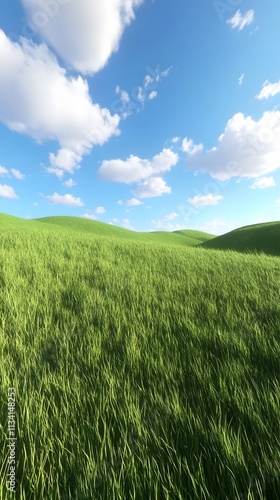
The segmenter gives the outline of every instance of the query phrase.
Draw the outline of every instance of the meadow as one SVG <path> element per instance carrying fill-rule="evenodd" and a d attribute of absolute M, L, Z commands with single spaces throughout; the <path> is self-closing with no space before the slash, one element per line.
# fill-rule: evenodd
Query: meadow
<path fill-rule="evenodd" d="M 0 215 L 0 341 L 1 365 L 0 444 L 4 452 L 0 467 L 0 497 L 4 500 L 16 497 L 7 492 L 6 480 L 7 468 L 7 389 L 16 387 L 16 413 L 17 427 L 16 460 L 17 497 L 21 500 L 163 499 L 174 500 L 278 499 L 280 495 L 280 300 L 280 261 L 278 256 L 240 253 L 203 248 L 197 244 L 212 238 L 208 235 L 185 232 L 167 235 L 127 235 L 124 230 L 77 219 L 25 221 Z"/>

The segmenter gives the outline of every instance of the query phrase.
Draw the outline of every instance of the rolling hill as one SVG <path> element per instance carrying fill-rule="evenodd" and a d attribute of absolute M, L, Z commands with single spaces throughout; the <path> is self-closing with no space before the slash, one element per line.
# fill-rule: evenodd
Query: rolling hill
<path fill-rule="evenodd" d="M 252 253 L 264 253 L 275 256 L 280 256 L 280 222 L 273 222 L 269 223 L 264 223 L 241 227 L 223 235 L 204 242 L 200 246 L 211 249 L 230 250 L 234 250 L 239 252 Z"/>
<path fill-rule="evenodd" d="M 191 247 L 197 245 L 214 237 L 214 235 L 193 230 L 170 232 L 161 231 L 148 233 L 132 231 L 101 222 L 78 217 L 58 216 L 49 217 L 30 220 L 23 219 L 0 213 L 0 228 L 11 230 L 44 230 L 64 232 L 75 232 L 77 235 L 83 233 L 89 235 L 116 238 L 122 240 L 126 240 L 140 242 L 185 246 Z"/>

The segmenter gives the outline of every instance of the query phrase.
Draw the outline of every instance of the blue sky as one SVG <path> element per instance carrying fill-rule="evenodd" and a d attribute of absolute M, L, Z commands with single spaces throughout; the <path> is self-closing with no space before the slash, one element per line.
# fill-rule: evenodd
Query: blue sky
<path fill-rule="evenodd" d="M 43 0 L 2 0 L 0 7 L 0 211 L 21 217 L 32 218 L 55 215 L 72 215 L 95 219 L 138 231 L 171 230 L 190 228 L 221 234 L 244 225 L 280 219 L 280 69 L 278 56 L 280 9 L 279 1 L 205 0 L 188 1 L 146 0 Z"/>

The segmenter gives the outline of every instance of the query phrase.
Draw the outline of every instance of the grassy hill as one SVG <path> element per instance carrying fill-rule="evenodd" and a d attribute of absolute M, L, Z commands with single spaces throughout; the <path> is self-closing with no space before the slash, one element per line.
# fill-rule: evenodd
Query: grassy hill
<path fill-rule="evenodd" d="M 36 230 L 40 229 L 46 231 L 58 231 L 62 232 L 69 231 L 79 234 L 83 233 L 94 236 L 111 237 L 115 237 L 121 240 L 126 240 L 138 242 L 157 243 L 170 245 L 195 246 L 203 241 L 207 241 L 215 236 L 200 231 L 190 230 L 175 232 L 167 232 L 161 231 L 148 233 L 132 231 L 97 221 L 90 220 L 78 217 L 57 216 L 28 220 L 15 217 L 0 213 L 0 229 L 19 230 Z"/>
<path fill-rule="evenodd" d="M 280 256 L 280 222 L 272 222 L 270 223 L 264 223 L 242 227 L 223 235 L 202 243 L 201 247 L 224 250 L 234 250 L 240 252 L 263 252 L 270 255 Z"/>
<path fill-rule="evenodd" d="M 17 498 L 28 500 L 40 499 L 77 500 L 164 499 L 175 500 L 279 499 L 280 428 L 279 391 L 280 356 L 280 261 L 278 257 L 248 254 L 161 243 L 151 234 L 147 240 L 124 237 L 130 232 L 95 222 L 72 218 L 52 218 L 28 221 L 1 215 L 0 223 L 0 444 L 5 456 L 0 465 L 0 499 L 8 500 L 6 482 L 8 469 L 7 432 L 7 394 L 9 386 L 16 388 L 16 474 L 18 485 Z M 184 231 L 170 236 L 188 241 L 189 233 Z M 111 236 L 109 230 L 121 231 Z"/>

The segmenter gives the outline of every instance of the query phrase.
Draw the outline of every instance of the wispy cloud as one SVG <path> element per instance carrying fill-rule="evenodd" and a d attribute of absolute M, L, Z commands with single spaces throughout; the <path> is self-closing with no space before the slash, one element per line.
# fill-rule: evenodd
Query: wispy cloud
<path fill-rule="evenodd" d="M 267 80 L 266 80 L 263 85 L 261 91 L 256 96 L 256 98 L 260 100 L 265 99 L 267 99 L 276 95 L 280 93 L 280 79 L 279 81 L 275 83 L 271 83 Z"/>
<path fill-rule="evenodd" d="M 22 174 L 19 170 L 15 169 L 12 168 L 11 171 L 12 175 L 17 179 L 20 180 L 24 180 L 25 178 L 25 174 Z"/>
<path fill-rule="evenodd" d="M 202 151 L 204 146 L 202 145 L 204 144 L 199 144 L 195 145 L 193 140 L 186 137 L 182 142 L 182 151 L 187 153 L 190 155 L 194 155 Z"/>
<path fill-rule="evenodd" d="M 199 208 L 207 206 L 219 205 L 217 204 L 223 199 L 223 195 L 217 195 L 209 194 L 207 195 L 197 195 L 192 198 L 190 198 L 187 200 L 189 204 L 195 208 Z"/>
<path fill-rule="evenodd" d="M 118 85 L 116 88 L 116 92 L 118 99 L 114 101 L 111 110 L 112 112 L 117 113 L 124 119 L 136 112 L 137 113 L 144 108 L 145 102 L 154 99 L 158 96 L 158 87 L 161 81 L 168 76 L 172 68 L 172 66 L 161 72 L 157 67 L 156 71 L 149 67 L 145 69 L 150 72 L 145 75 L 142 85 L 134 87 L 130 92 L 124 90 Z"/>
<path fill-rule="evenodd" d="M 239 9 L 234 15 L 233 17 L 227 20 L 227 24 L 229 24 L 230 25 L 232 29 L 237 29 L 240 31 L 244 29 L 245 27 L 250 25 L 254 20 L 254 10 L 248 10 L 246 13 L 242 14 L 241 13 Z"/>
<path fill-rule="evenodd" d="M 273 177 L 272 176 L 270 177 L 264 177 L 256 179 L 252 185 L 249 187 L 252 189 L 263 189 L 276 186 L 276 183 Z"/>
<path fill-rule="evenodd" d="M 245 74 L 244 72 L 240 77 L 239 76 L 238 82 L 240 86 L 243 85 Z"/>

